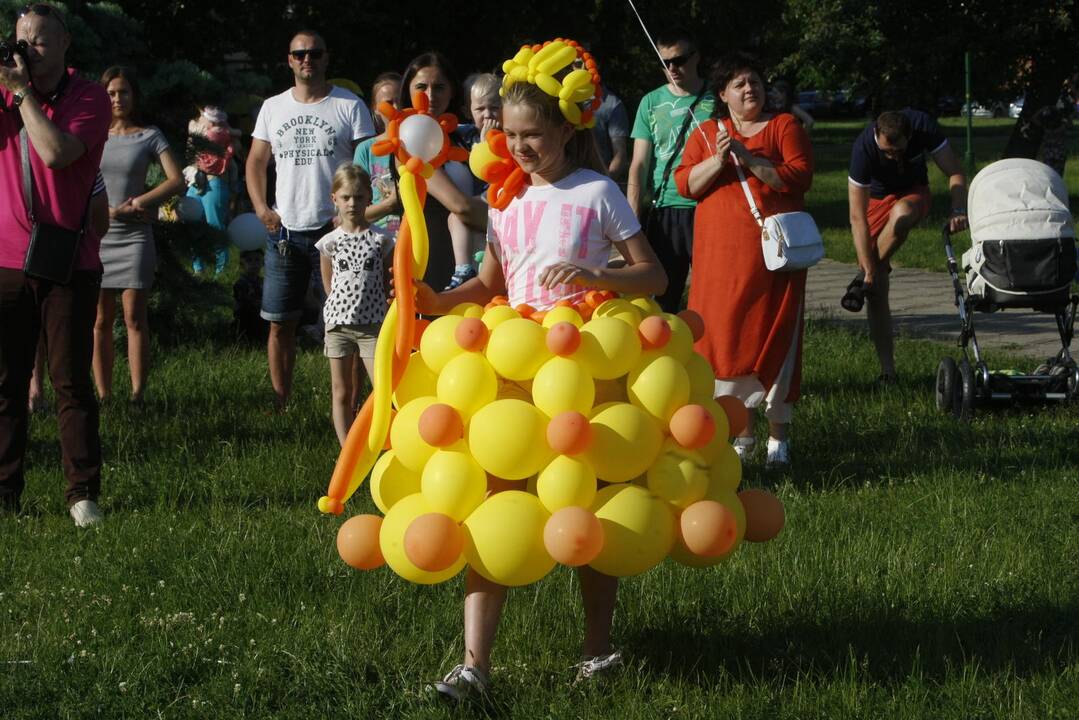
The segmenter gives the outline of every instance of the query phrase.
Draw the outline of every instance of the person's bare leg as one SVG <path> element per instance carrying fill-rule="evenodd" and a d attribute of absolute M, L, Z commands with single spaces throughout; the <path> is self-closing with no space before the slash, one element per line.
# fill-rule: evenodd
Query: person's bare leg
<path fill-rule="evenodd" d="M 920 218 L 920 214 L 915 206 L 907 201 L 901 200 L 896 202 L 889 214 L 888 222 L 878 237 L 876 245 L 879 263 L 883 265 L 882 272 L 888 267 L 887 263 L 894 254 L 905 242 L 911 229 L 916 225 Z"/>
<path fill-rule="evenodd" d="M 787 439 L 789 427 L 789 423 L 781 423 L 773 421 L 769 421 L 769 437 L 781 441 L 783 441 Z"/>
<path fill-rule="evenodd" d="M 333 424 L 340 443 L 343 447 L 354 417 L 354 408 L 351 404 L 352 394 L 352 369 L 355 359 L 355 355 L 350 355 L 343 358 L 329 358 L 331 380 L 332 412 Z"/>
<path fill-rule="evenodd" d="M 477 667 L 486 673 L 490 672 L 490 658 L 507 592 L 507 587 L 487 580 L 470 568 L 466 580 L 466 594 L 464 604 L 464 632 L 465 646 L 464 665 L 468 667 Z"/>
<path fill-rule="evenodd" d="M 270 327 L 267 344 L 269 370 L 271 382 L 275 396 L 275 407 L 279 410 L 283 410 L 287 404 L 291 391 L 296 353 L 296 331 L 298 320 L 294 320 L 279 322 L 270 322 Z"/>
<path fill-rule="evenodd" d="M 455 215 L 450 214 L 447 221 L 452 245 L 455 264 L 456 266 L 471 264 L 472 260 L 471 247 L 472 243 L 471 232 L 467 225 Z"/>
<path fill-rule="evenodd" d="M 877 239 L 878 270 L 875 275 L 872 291 L 866 294 L 866 309 L 870 337 L 874 345 L 880 363 L 882 375 L 889 377 L 895 377 L 894 343 L 889 295 L 890 284 L 889 277 L 890 259 L 906 240 L 910 231 L 918 221 L 920 214 L 913 204 L 903 200 L 896 202 L 889 215 L 889 220 Z"/>
<path fill-rule="evenodd" d="M 131 400 L 136 403 L 142 400 L 147 380 L 150 363 L 150 348 L 147 311 L 147 291 L 143 289 L 125 289 L 122 294 L 122 300 L 125 322 L 127 330 L 128 360 L 131 379 Z"/>
<path fill-rule="evenodd" d="M 353 380 L 352 391 L 351 404 L 354 409 L 359 409 L 362 404 L 362 394 L 365 377 L 369 378 L 373 388 L 373 358 L 361 358 L 357 352 L 353 364 L 352 382 Z"/>
<path fill-rule="evenodd" d="M 582 651 L 583 657 L 593 657 L 606 655 L 612 652 L 610 639 L 618 587 L 618 578 L 603 574 L 586 565 L 577 569 L 581 595 L 585 616 L 585 633 Z"/>
<path fill-rule="evenodd" d="M 28 399 L 28 408 L 31 413 L 42 411 L 47 407 L 44 395 L 44 379 L 46 355 L 44 333 L 39 338 L 35 356 L 35 361 L 30 381 Z"/>
<path fill-rule="evenodd" d="M 102 289 L 99 293 L 97 313 L 94 329 L 94 345 L 92 365 L 95 383 L 100 401 L 105 403 L 111 400 L 114 358 L 115 352 L 113 341 L 113 328 L 116 307 L 115 298 L 115 291 L 111 289 Z"/>

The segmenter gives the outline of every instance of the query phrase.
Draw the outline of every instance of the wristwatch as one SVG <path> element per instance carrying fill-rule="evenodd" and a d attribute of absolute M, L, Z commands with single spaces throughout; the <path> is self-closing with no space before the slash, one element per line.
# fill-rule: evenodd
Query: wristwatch
<path fill-rule="evenodd" d="M 12 97 L 13 97 L 12 104 L 14 108 L 19 108 L 26 96 L 29 92 L 29 90 L 25 89 L 20 91 L 14 91 Z"/>

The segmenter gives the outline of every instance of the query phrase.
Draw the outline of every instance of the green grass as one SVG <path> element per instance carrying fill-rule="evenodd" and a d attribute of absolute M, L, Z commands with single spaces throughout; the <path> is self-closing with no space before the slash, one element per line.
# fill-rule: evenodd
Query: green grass
<path fill-rule="evenodd" d="M 758 460 L 747 470 L 746 485 L 774 484 L 787 506 L 788 526 L 777 542 L 742 548 L 732 559 L 710 571 L 690 571 L 669 563 L 622 585 L 614 637 L 629 659 L 629 671 L 605 688 L 582 694 L 568 689 L 568 667 L 576 660 L 582 619 L 573 575 L 562 568 L 535 586 L 513 591 L 497 642 L 494 717 L 971 718 L 1073 718 L 1079 703 L 1079 571 L 1073 553 L 1079 543 L 1076 408 L 1003 409 L 980 414 L 969 428 L 935 412 L 928 388 L 942 346 L 904 339 L 898 348 L 907 381 L 883 393 L 869 387 L 875 364 L 867 341 L 833 326 L 809 325 L 803 399 L 797 409 L 794 471 L 766 474 Z M 91 717 L 240 718 L 434 717 L 483 715 L 478 710 L 449 711 L 422 696 L 422 683 L 444 672 L 461 654 L 461 578 L 431 589 L 410 585 L 386 570 L 353 572 L 337 559 L 333 539 L 339 521 L 314 510 L 336 458 L 325 361 L 315 349 L 300 354 L 295 405 L 286 415 L 267 415 L 265 363 L 260 349 L 220 349 L 208 344 L 159 353 L 148 409 L 134 415 L 122 403 L 106 409 L 102 426 L 106 455 L 103 506 L 108 520 L 99 530 L 77 531 L 63 513 L 55 417 L 34 418 L 25 515 L 0 517 L 0 706 L 6 719 Z M 364 487 L 349 506 L 350 513 L 373 510 Z"/>
<path fill-rule="evenodd" d="M 861 121 L 821 122 L 814 126 L 812 133 L 815 157 L 815 173 L 812 187 L 807 199 L 807 206 L 820 227 L 825 243 L 827 257 L 841 262 L 856 263 L 856 257 L 851 237 L 848 217 L 847 182 L 851 145 L 865 124 Z M 941 228 L 950 210 L 950 198 L 947 191 L 947 180 L 931 161 L 929 177 L 934 202 L 929 217 L 912 231 L 903 247 L 895 257 L 894 263 L 899 266 L 945 271 L 945 257 L 941 240 Z M 999 159 L 1015 122 L 1008 119 L 979 119 L 974 121 L 973 146 L 977 170 Z M 1073 127 L 1069 140 L 1069 159 L 1066 166 L 1065 179 L 1071 193 L 1071 208 L 1079 207 L 1079 134 Z M 966 149 L 965 120 L 958 118 L 943 118 L 940 125 L 962 160 Z M 953 239 L 957 256 L 970 246 L 969 234 L 963 233 Z"/>
<path fill-rule="evenodd" d="M 866 338 L 823 322 L 808 324 L 803 391 L 794 428 L 795 467 L 789 473 L 765 473 L 759 456 L 747 469 L 745 485 L 775 487 L 787 507 L 788 525 L 777 541 L 743 549 L 712 571 L 690 571 L 669 562 L 621 586 L 614 638 L 629 660 L 629 670 L 606 687 L 583 693 L 568 688 L 569 667 L 578 657 L 582 621 L 574 574 L 560 568 L 535 586 L 514 591 L 499 632 L 492 707 L 451 711 L 425 698 L 422 683 L 442 674 L 461 655 L 461 578 L 430 588 L 411 585 L 384 569 L 369 574 L 352 571 L 337 558 L 333 540 L 340 521 L 316 513 L 337 453 L 330 417 L 327 363 L 316 348 L 299 354 L 294 407 L 285 415 L 270 415 L 264 351 L 227 343 L 227 284 L 188 280 L 170 255 L 165 267 L 172 280 L 151 306 L 159 338 L 147 409 L 136 413 L 118 401 L 103 413 L 105 525 L 78 532 L 64 513 L 55 415 L 33 418 L 24 514 L 0 517 L 0 705 L 4 720 L 75 718 L 324 718 L 489 716 L 511 718 L 1001 718 L 1075 718 L 1079 701 L 1079 570 L 1073 551 L 1079 544 L 1079 448 L 1076 407 L 1005 407 L 979 413 L 970 427 L 935 412 L 930 390 L 937 360 L 952 348 L 902 337 L 897 346 L 904 382 L 881 393 L 870 384 L 878 369 Z M 818 173 L 810 201 L 834 259 L 853 260 L 846 224 L 846 161 L 858 123 L 829 123 L 815 128 Z M 916 231 L 899 257 L 905 264 L 940 268 L 937 225 L 947 204 L 941 195 L 935 218 Z M 1007 123 L 984 121 L 977 126 L 978 158 L 994 158 L 1006 139 Z M 374 511 L 363 487 L 347 512 Z M 1027 366 L 1024 360 L 995 354 L 992 367 Z M 117 364 L 117 398 L 126 395 L 126 367 Z M 1068 181 L 1079 180 L 1073 158 Z"/>

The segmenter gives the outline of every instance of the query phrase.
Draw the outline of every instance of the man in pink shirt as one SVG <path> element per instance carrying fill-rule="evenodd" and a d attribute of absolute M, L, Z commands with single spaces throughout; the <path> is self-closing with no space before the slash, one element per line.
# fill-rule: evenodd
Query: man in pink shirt
<path fill-rule="evenodd" d="M 16 40 L 26 43 L 11 65 L 0 67 L 0 222 L 0 507 L 17 509 L 24 482 L 28 390 L 39 334 L 44 333 L 50 375 L 56 392 L 64 471 L 68 484 L 66 499 L 72 518 L 80 528 L 102 520 L 96 501 L 100 490 L 101 450 L 98 428 L 98 409 L 90 374 L 92 335 L 101 271 L 98 249 L 99 237 L 92 233 L 82 234 L 71 279 L 66 285 L 32 277 L 23 272 L 32 224 L 24 200 L 20 131 L 25 128 L 33 186 L 31 197 L 33 221 L 78 231 L 88 225 L 87 211 L 111 117 L 110 103 L 103 87 L 79 77 L 64 61 L 72 37 L 59 10 L 45 3 L 25 6 L 16 23 Z"/>

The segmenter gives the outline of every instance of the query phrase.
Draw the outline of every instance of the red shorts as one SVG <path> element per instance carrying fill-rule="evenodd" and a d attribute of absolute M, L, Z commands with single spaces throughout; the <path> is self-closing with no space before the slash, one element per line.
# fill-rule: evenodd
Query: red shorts
<path fill-rule="evenodd" d="M 870 198 L 867 214 L 870 237 L 875 240 L 886 226 L 891 210 L 898 201 L 902 200 L 910 203 L 918 211 L 918 221 L 923 220 L 928 215 L 931 204 L 931 194 L 928 186 L 916 186 L 902 195 L 898 194 L 889 195 L 882 198 Z"/>

